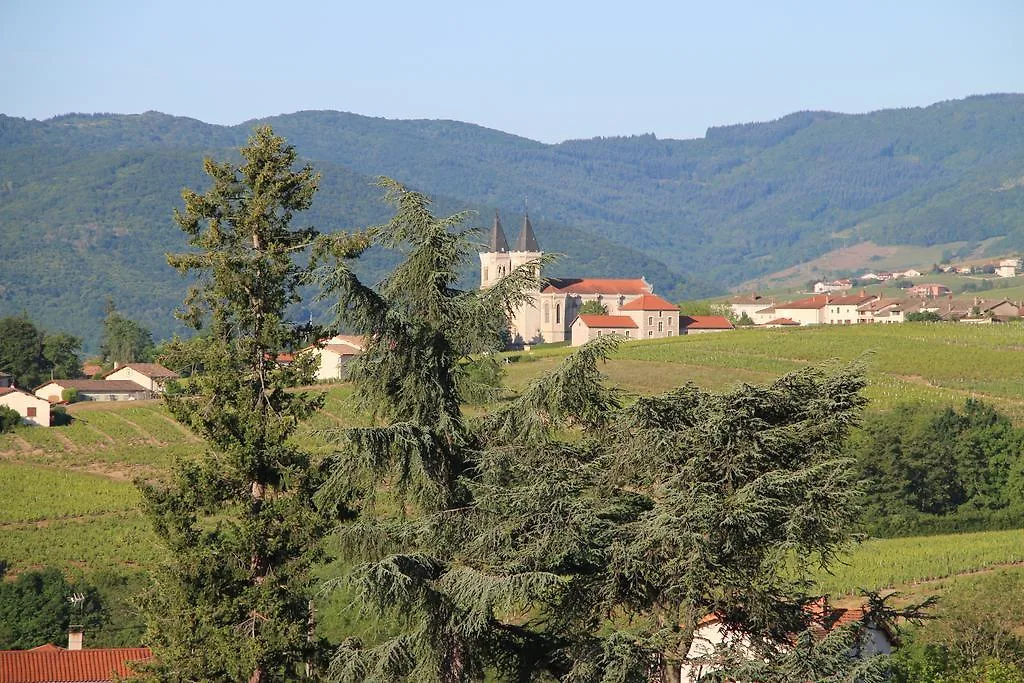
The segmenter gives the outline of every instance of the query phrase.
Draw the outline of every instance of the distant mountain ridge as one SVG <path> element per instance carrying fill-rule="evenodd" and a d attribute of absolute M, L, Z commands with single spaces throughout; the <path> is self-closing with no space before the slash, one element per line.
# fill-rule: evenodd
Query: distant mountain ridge
<path fill-rule="evenodd" d="M 300 112 L 223 127 L 149 111 L 142 115 L 74 114 L 37 122 L 0 115 L 0 314 L 25 309 L 49 326 L 74 320 L 77 332 L 93 338 L 97 328 L 86 324 L 87 316 L 102 317 L 102 299 L 108 294 L 162 335 L 174 328 L 168 312 L 179 300 L 185 285 L 162 264 L 163 252 L 182 249 L 185 241 L 169 219 L 182 186 L 204 187 L 200 160 L 205 153 L 221 158 L 242 144 L 256 123 L 269 123 L 323 174 L 323 188 L 307 220 L 322 229 L 333 230 L 379 222 L 387 217 L 371 177 L 386 174 L 434 196 L 442 213 L 471 207 L 482 214 L 475 223 L 483 228 L 498 207 L 507 225 L 514 225 L 527 201 L 543 249 L 568 254 L 551 275 L 646 276 L 661 293 L 673 298 L 700 296 L 815 257 L 845 243 L 930 244 L 1001 237 L 990 248 L 1002 252 L 1024 249 L 1024 94 L 978 96 L 924 107 L 852 115 L 803 111 L 772 121 L 710 128 L 703 139 L 666 141 L 650 135 L 543 143 L 458 121 L 389 120 L 331 111 Z M 389 259 L 379 254 L 367 265 L 371 278 L 385 273 Z"/>

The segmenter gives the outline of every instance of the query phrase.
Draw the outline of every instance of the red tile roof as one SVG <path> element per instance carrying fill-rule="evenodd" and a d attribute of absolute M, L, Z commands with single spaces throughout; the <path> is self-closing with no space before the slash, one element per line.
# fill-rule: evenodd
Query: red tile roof
<path fill-rule="evenodd" d="M 680 320 L 680 327 L 688 330 L 693 329 L 734 329 L 733 325 L 725 316 L 683 316 Z"/>
<path fill-rule="evenodd" d="M 173 371 L 157 363 L 126 363 L 104 374 L 104 378 L 126 368 L 130 368 L 151 379 L 164 378 L 179 378 L 179 375 Z"/>
<path fill-rule="evenodd" d="M 877 299 L 876 295 L 857 294 L 859 295 L 851 295 L 829 298 L 828 305 L 850 305 L 859 306 L 867 302 Z"/>
<path fill-rule="evenodd" d="M 636 329 L 637 326 L 634 320 L 628 316 L 600 315 L 580 315 L 579 318 L 590 329 L 601 328 Z"/>
<path fill-rule="evenodd" d="M 674 311 L 678 310 L 678 306 L 654 294 L 644 294 L 623 305 L 620 310 L 629 311 L 655 311 L 670 310 Z"/>
<path fill-rule="evenodd" d="M 0 387 L 0 396 L 2 396 L 13 392 L 18 390 L 13 387 Z"/>
<path fill-rule="evenodd" d="M 46 645 L 30 650 L 14 650 L 0 651 L 0 681 L 7 683 L 75 683 L 112 681 L 114 677 L 125 677 L 131 674 L 129 663 L 149 660 L 152 656 L 150 648 L 123 648 L 68 650 L 52 645 Z"/>
<path fill-rule="evenodd" d="M 588 278 L 551 278 L 543 288 L 542 293 L 604 294 L 611 295 L 637 295 L 649 293 L 651 289 L 650 285 L 642 278 L 624 279 Z"/>
<path fill-rule="evenodd" d="M 764 323 L 764 325 L 793 326 L 799 326 L 799 323 L 789 318 L 781 317 L 782 318 L 777 318 Z"/>

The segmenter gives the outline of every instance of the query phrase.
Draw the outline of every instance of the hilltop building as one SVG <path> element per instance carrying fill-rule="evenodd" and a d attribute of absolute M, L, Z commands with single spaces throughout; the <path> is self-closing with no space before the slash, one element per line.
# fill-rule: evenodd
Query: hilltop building
<path fill-rule="evenodd" d="M 619 334 L 631 339 L 668 337 L 680 334 L 678 307 L 653 294 L 653 287 L 643 278 L 551 278 L 542 282 L 541 286 L 530 293 L 530 300 L 513 313 L 510 329 L 513 344 L 531 344 L 572 340 L 573 345 L 581 345 L 591 338 L 605 334 Z M 487 251 L 479 254 L 481 267 L 481 289 L 489 288 L 518 267 L 538 262 L 542 255 L 529 217 L 525 216 L 517 239 L 511 249 L 499 217 L 496 213 L 492 227 Z M 595 300 L 606 308 L 607 314 L 598 316 L 579 316 L 578 312 L 584 303 Z M 540 276 L 540 265 L 535 265 L 536 275 Z"/>

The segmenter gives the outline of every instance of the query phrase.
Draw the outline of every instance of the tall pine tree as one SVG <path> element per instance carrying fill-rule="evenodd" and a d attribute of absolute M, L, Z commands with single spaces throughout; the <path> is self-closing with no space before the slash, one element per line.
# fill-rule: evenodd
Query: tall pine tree
<path fill-rule="evenodd" d="M 195 366 L 201 370 L 184 383 L 185 392 L 165 398 L 172 416 L 207 441 L 209 450 L 200 457 L 177 464 L 173 482 L 144 486 L 145 501 L 157 533 L 170 551 L 171 563 L 160 573 L 147 603 L 148 637 L 156 652 L 155 677 L 170 681 L 282 681 L 300 679 L 315 662 L 319 646 L 310 636 L 311 565 L 318 557 L 324 522 L 311 502 L 317 476 L 308 456 L 288 441 L 299 422 L 321 405 L 322 396 L 285 390 L 312 376 L 308 361 L 282 368 L 274 362 L 277 352 L 293 347 L 301 332 L 285 316 L 289 306 L 297 302 L 306 267 L 298 261 L 317 235 L 313 228 L 292 228 L 293 213 L 309 208 L 319 180 L 311 167 L 296 168 L 296 151 L 267 127 L 257 128 L 241 151 L 242 165 L 204 161 L 213 185 L 204 194 L 184 190 L 184 211 L 175 211 L 175 219 L 188 236 L 194 251 L 167 257 L 172 266 L 197 278 L 180 316 L 201 332 L 193 340 L 172 343 L 169 352 L 178 367 Z"/>

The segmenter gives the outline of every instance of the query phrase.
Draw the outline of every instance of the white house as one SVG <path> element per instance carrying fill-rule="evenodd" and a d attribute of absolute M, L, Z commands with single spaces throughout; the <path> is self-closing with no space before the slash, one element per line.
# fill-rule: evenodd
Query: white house
<path fill-rule="evenodd" d="M 300 353 L 314 353 L 318 355 L 319 361 L 315 375 L 318 381 L 345 379 L 345 368 L 350 360 L 364 351 L 365 341 L 362 336 L 338 335 L 320 342 L 320 344 L 303 349 Z"/>
<path fill-rule="evenodd" d="M 180 378 L 178 374 L 157 363 L 130 363 L 120 366 L 109 372 L 104 376 L 104 380 L 112 381 L 121 380 L 131 381 L 154 393 L 162 393 L 165 383 L 169 380 Z"/>
<path fill-rule="evenodd" d="M 814 296 L 799 300 L 776 305 L 772 318 L 787 318 L 803 325 L 813 325 L 825 323 L 825 307 L 830 299 L 828 294 Z"/>
<path fill-rule="evenodd" d="M 822 322 L 826 324 L 833 324 L 850 325 L 859 323 L 859 307 L 877 298 L 877 296 L 863 294 L 853 295 L 833 297 L 829 298 L 824 308 L 824 314 Z"/>
<path fill-rule="evenodd" d="M 0 406 L 4 406 L 17 412 L 22 418 L 23 423 L 27 424 L 47 427 L 51 426 L 50 417 L 50 406 L 49 402 L 34 395 L 11 386 L 0 387 Z"/>
<path fill-rule="evenodd" d="M 1020 264 L 1020 260 L 1015 258 L 1010 259 L 1004 259 L 1000 261 L 998 266 L 995 270 L 996 275 L 1000 277 L 1015 277 Z"/>
<path fill-rule="evenodd" d="M 745 313 L 753 322 L 757 323 L 755 317 L 759 311 L 765 310 L 774 306 L 774 299 L 770 299 L 766 297 L 754 293 L 749 295 L 737 297 L 730 299 L 728 303 L 731 314 L 738 319 Z"/>

